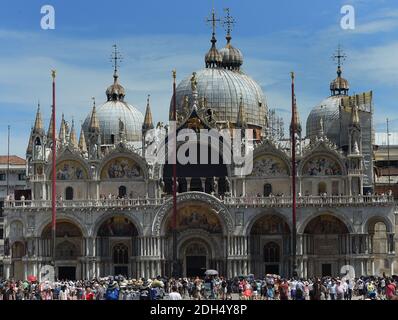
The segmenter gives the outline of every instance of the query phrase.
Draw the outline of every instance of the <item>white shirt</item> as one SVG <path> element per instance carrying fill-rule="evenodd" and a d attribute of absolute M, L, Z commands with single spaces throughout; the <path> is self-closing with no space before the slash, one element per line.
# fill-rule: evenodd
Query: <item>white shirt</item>
<path fill-rule="evenodd" d="M 177 292 L 171 292 L 169 295 L 170 300 L 182 300 L 182 299 L 181 295 Z"/>

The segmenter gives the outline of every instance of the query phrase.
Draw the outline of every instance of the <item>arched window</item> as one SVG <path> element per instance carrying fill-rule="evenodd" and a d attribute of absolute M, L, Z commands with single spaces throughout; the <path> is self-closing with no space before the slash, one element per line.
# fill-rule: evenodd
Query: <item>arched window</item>
<path fill-rule="evenodd" d="M 126 197 L 127 193 L 127 188 L 124 186 L 120 186 L 119 189 L 118 196 L 119 198 L 123 198 Z"/>
<path fill-rule="evenodd" d="M 327 186 L 325 182 L 320 182 L 318 186 L 318 194 L 321 195 L 322 195 L 327 192 Z"/>
<path fill-rule="evenodd" d="M 274 242 L 270 242 L 264 246 L 264 262 L 267 263 L 279 263 L 280 261 L 280 249 L 278 245 Z"/>
<path fill-rule="evenodd" d="M 41 146 L 41 141 L 39 137 L 38 136 L 35 140 L 35 146 Z"/>
<path fill-rule="evenodd" d="M 264 195 L 265 197 L 269 197 L 272 193 L 272 185 L 270 184 L 265 184 L 264 187 Z"/>
<path fill-rule="evenodd" d="M 67 187 L 65 190 L 65 200 L 73 200 L 74 196 L 74 191 L 72 187 Z"/>
<path fill-rule="evenodd" d="M 124 244 L 118 244 L 114 246 L 113 251 L 113 263 L 116 264 L 128 264 L 128 247 Z"/>

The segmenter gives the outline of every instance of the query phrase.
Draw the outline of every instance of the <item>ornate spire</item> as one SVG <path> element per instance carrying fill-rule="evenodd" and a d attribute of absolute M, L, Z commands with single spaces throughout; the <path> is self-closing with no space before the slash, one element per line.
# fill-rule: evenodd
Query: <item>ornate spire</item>
<path fill-rule="evenodd" d="M 84 152 L 85 154 L 87 151 L 87 146 L 84 133 L 83 128 L 81 128 L 80 136 L 79 141 L 78 148 L 79 146 L 80 151 Z"/>
<path fill-rule="evenodd" d="M 61 123 L 59 134 L 59 140 L 63 145 L 66 141 L 66 136 L 67 134 L 66 123 L 64 118 L 64 114 L 62 114 L 62 118 Z"/>
<path fill-rule="evenodd" d="M 51 116 L 51 117 L 48 130 L 47 135 L 47 137 L 48 141 L 52 141 L 53 137 L 53 126 L 54 128 L 53 116 Z"/>
<path fill-rule="evenodd" d="M 70 146 L 77 149 L 78 148 L 78 144 L 76 131 L 75 129 L 74 120 L 72 120 L 72 125 L 70 135 L 69 142 Z"/>
<path fill-rule="evenodd" d="M 237 120 L 236 127 L 239 128 L 246 128 L 247 126 L 246 115 L 245 106 L 244 108 L 243 98 L 241 94 L 240 99 L 240 103 L 239 107 Z"/>
<path fill-rule="evenodd" d="M 28 155 L 32 155 L 33 151 L 33 132 L 34 128 L 32 127 L 31 127 L 31 132 L 28 145 L 26 153 Z"/>
<path fill-rule="evenodd" d="M 95 99 L 93 96 L 93 107 L 92 111 L 91 116 L 89 127 L 89 131 L 91 132 L 95 132 L 100 130 L 99 121 L 96 114 L 96 106 Z"/>
<path fill-rule="evenodd" d="M 151 109 L 150 106 L 150 95 L 148 95 L 147 102 L 146 110 L 145 115 L 144 122 L 142 127 L 143 131 L 146 131 L 154 128 L 153 122 Z"/>
<path fill-rule="evenodd" d="M 33 132 L 35 133 L 42 134 L 44 131 L 43 127 L 43 123 L 40 108 L 40 103 L 39 101 L 38 106 L 35 121 L 34 129 Z"/>
<path fill-rule="evenodd" d="M 336 62 L 337 66 L 337 78 L 331 82 L 330 87 L 331 92 L 332 96 L 343 95 L 348 95 L 349 88 L 349 84 L 347 80 L 342 77 L 342 66 L 347 57 L 341 48 L 340 44 L 337 50 L 333 57 L 333 58 Z"/>
<path fill-rule="evenodd" d="M 207 22 L 210 22 L 212 26 L 212 37 L 211 41 L 212 45 L 209 51 L 206 55 L 205 58 L 206 68 L 211 68 L 220 67 L 222 62 L 222 57 L 216 47 L 216 43 L 217 41 L 215 36 L 216 32 L 216 24 L 222 20 L 216 18 L 216 15 L 215 10 L 213 7 L 211 18 L 207 18 Z"/>

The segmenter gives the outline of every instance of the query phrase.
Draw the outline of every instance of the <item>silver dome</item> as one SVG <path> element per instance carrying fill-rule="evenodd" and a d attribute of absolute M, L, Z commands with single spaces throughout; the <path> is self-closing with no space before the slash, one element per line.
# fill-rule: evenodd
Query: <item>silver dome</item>
<path fill-rule="evenodd" d="M 267 104 L 266 99 L 260 86 L 252 79 L 248 76 L 240 72 L 219 68 L 206 68 L 196 73 L 198 95 L 199 101 L 206 99 L 206 107 L 211 108 L 215 113 L 215 117 L 218 122 L 229 122 L 236 125 L 241 95 L 246 113 L 247 124 L 263 128 L 266 122 L 267 108 Z M 192 100 L 191 75 L 179 83 L 176 91 L 177 109 L 177 113 L 185 114 L 184 106 L 185 106 L 184 100 L 187 95 L 191 106 Z M 171 103 L 170 114 L 172 114 L 172 105 Z"/>
<path fill-rule="evenodd" d="M 307 137 L 311 139 L 315 138 L 319 135 L 321 128 L 321 118 L 323 122 L 323 129 L 324 133 L 330 140 L 335 141 L 339 141 L 340 129 L 340 104 L 342 96 L 331 96 L 323 101 L 311 111 L 307 119 L 306 129 Z"/>
<path fill-rule="evenodd" d="M 141 133 L 142 125 L 144 121 L 144 117 L 142 113 L 134 107 L 123 101 L 115 101 L 111 100 L 97 108 L 97 117 L 99 121 L 100 128 L 101 144 L 105 145 L 120 142 L 119 134 L 120 128 L 120 119 L 124 125 L 127 142 L 132 142 L 141 141 Z M 87 117 L 83 125 L 83 129 L 87 137 L 91 116 L 91 112 Z"/>

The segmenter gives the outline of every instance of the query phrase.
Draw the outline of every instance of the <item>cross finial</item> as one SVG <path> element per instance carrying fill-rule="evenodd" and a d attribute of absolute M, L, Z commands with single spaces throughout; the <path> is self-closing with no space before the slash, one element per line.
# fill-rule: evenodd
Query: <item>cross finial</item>
<path fill-rule="evenodd" d="M 341 67 L 346 59 L 347 57 L 343 50 L 342 51 L 341 45 L 339 45 L 337 50 L 333 57 L 332 57 L 336 62 L 339 68 L 340 67 Z"/>
<path fill-rule="evenodd" d="M 113 48 L 114 50 L 111 57 L 111 62 L 113 63 L 114 71 L 114 75 L 117 76 L 117 72 L 119 67 L 120 67 L 120 63 L 123 59 L 123 58 L 120 53 L 120 51 L 118 51 L 116 43 L 115 45 L 114 43 Z"/>
<path fill-rule="evenodd" d="M 214 37 L 216 32 L 217 23 L 218 23 L 222 21 L 220 19 L 216 17 L 216 15 L 215 10 L 213 5 L 212 13 L 210 18 L 207 18 L 207 23 L 211 23 L 213 34 Z"/>
<path fill-rule="evenodd" d="M 232 27 L 235 25 L 236 21 L 230 14 L 230 8 L 225 8 L 224 10 L 226 13 L 226 15 L 222 23 L 225 28 L 226 31 L 228 36 L 229 36 L 232 30 Z"/>
<path fill-rule="evenodd" d="M 92 97 L 93 105 L 94 108 L 96 105 L 96 101 L 95 97 Z"/>

